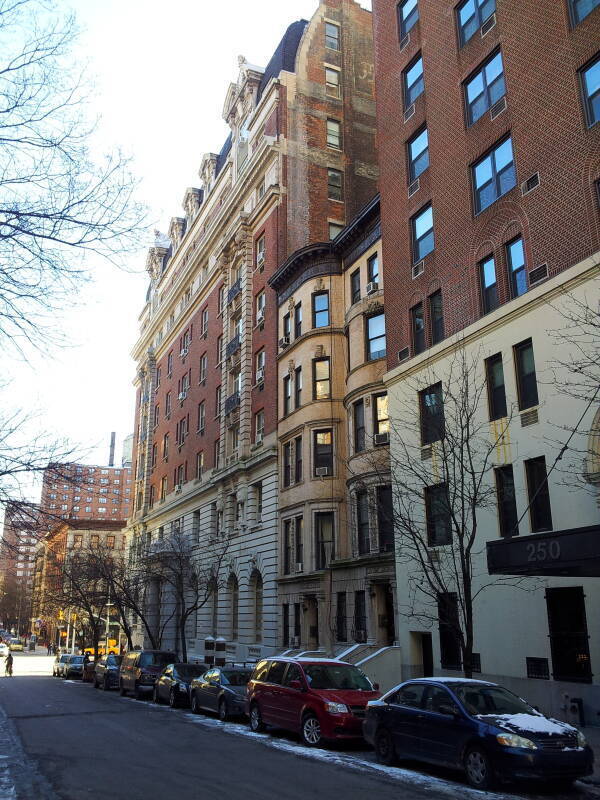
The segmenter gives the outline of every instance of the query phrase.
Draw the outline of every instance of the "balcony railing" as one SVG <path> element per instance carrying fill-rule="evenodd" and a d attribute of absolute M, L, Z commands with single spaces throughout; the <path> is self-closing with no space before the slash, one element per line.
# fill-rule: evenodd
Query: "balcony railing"
<path fill-rule="evenodd" d="M 225 401 L 225 415 L 230 414 L 234 410 L 239 407 L 240 403 L 240 396 L 239 392 L 235 392 L 227 397 Z"/>
<path fill-rule="evenodd" d="M 232 354 L 236 352 L 240 348 L 241 344 L 240 334 L 238 334 L 228 342 L 226 346 L 226 358 L 230 358 Z"/>
<path fill-rule="evenodd" d="M 231 303 L 242 291 L 241 282 L 241 278 L 235 282 L 229 290 L 227 296 L 227 304 Z"/>

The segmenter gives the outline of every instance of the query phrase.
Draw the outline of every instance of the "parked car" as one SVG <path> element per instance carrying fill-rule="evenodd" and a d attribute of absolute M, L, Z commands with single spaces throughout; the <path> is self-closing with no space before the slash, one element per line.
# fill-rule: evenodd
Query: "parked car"
<path fill-rule="evenodd" d="M 570 725 L 546 717 L 508 690 L 494 683 L 453 678 L 437 678 L 407 681 L 392 689 L 380 699 L 369 703 L 364 723 L 364 738 L 374 746 L 379 762 L 392 765 L 398 757 L 430 762 L 464 770 L 469 784 L 478 789 L 489 789 L 497 779 L 510 780 L 525 778 L 551 779 L 566 784 L 593 772 L 593 753 L 580 732 Z"/>
<path fill-rule="evenodd" d="M 206 672 L 207 664 L 176 663 L 167 665 L 159 675 L 154 686 L 153 695 L 154 702 L 159 703 L 163 701 L 168 701 L 171 707 L 177 707 L 183 704 L 188 705 L 190 698 L 190 684 L 196 678 Z"/>
<path fill-rule="evenodd" d="M 252 675 L 252 670 L 248 668 L 231 666 L 212 668 L 193 680 L 190 686 L 190 703 L 193 713 L 199 713 L 202 709 L 217 713 L 220 719 L 224 721 L 232 716 L 239 716 L 245 713 L 245 705 L 246 687 Z"/>
<path fill-rule="evenodd" d="M 79 679 L 83 678 L 84 664 L 84 656 L 78 655 L 69 655 L 67 661 L 65 661 L 62 673 L 62 676 L 65 680 L 74 678 Z"/>
<path fill-rule="evenodd" d="M 154 685 L 159 674 L 168 664 L 176 662 L 176 654 L 170 651 L 148 650 L 126 652 L 121 663 L 119 677 L 119 689 L 121 696 L 131 691 L 137 699 L 141 699 L 144 695 L 153 691 Z"/>
<path fill-rule="evenodd" d="M 119 672 L 122 660 L 122 656 L 114 654 L 111 654 L 100 657 L 94 665 L 94 671 L 93 682 L 94 688 L 98 688 L 102 686 L 103 690 L 107 691 L 112 688 L 118 688 L 119 684 Z"/>
<path fill-rule="evenodd" d="M 360 669 L 349 663 L 323 659 L 301 659 L 277 658 L 258 661 L 247 687 L 246 700 L 246 712 L 249 716 L 251 730 L 258 732 L 270 725 L 300 733 L 303 742 L 308 746 L 317 746 L 328 740 L 362 738 L 362 723 L 367 702 L 380 696 L 378 689 Z"/>
<path fill-rule="evenodd" d="M 9 640 L 8 645 L 10 651 L 23 651 L 23 645 L 22 641 L 18 638 L 13 637 Z"/>
<path fill-rule="evenodd" d="M 57 654 L 53 666 L 53 677 L 63 677 L 63 671 L 65 666 L 67 662 L 70 658 L 70 654 Z"/>
<path fill-rule="evenodd" d="M 10 650 L 9 651 L 9 647 L 6 643 L 2 642 L 1 644 L 0 642 L 0 657 L 4 658 L 5 657 L 9 654 Z"/>

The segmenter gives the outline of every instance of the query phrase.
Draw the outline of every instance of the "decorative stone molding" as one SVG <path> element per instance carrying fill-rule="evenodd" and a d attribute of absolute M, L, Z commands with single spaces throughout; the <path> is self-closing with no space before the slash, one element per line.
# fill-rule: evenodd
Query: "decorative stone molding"
<path fill-rule="evenodd" d="M 187 219 L 191 221 L 195 217 L 199 210 L 202 203 L 203 194 L 201 189 L 194 187 L 188 187 L 185 193 L 182 205 Z"/>

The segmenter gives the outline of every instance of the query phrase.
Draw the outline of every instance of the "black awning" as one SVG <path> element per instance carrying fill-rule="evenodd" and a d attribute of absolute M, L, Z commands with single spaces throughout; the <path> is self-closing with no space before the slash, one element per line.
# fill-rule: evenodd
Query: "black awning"
<path fill-rule="evenodd" d="M 549 576 L 600 577 L 600 525 L 537 534 L 523 537 L 517 536 L 487 543 L 487 554 L 488 570 L 490 574 Z"/>

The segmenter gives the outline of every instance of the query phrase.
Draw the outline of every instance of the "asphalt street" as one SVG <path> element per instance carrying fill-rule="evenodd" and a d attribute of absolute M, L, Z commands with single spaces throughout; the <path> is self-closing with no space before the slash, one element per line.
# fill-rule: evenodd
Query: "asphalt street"
<path fill-rule="evenodd" d="M 376 795 L 378 800 L 480 800 L 487 795 L 470 790 L 457 774 L 415 765 L 387 769 L 375 763 L 372 753 L 357 745 L 315 751 L 302 746 L 297 738 L 277 731 L 257 736 L 241 721 L 223 724 L 211 717 L 117 696 L 117 691 L 105 692 L 93 689 L 91 685 L 51 678 L 52 657 L 15 653 L 14 678 L 0 678 L 0 800 L 80 800 L 84 798 L 109 798 L 113 800 L 169 800 L 173 798 L 200 798 L 210 800 L 306 800 L 310 798 L 338 798 L 360 800 Z M 570 794 L 558 794 L 550 787 L 530 793 L 522 787 L 488 795 L 496 800 L 527 798 L 538 800 L 586 800 L 600 797 L 600 789 L 580 784 Z"/>

